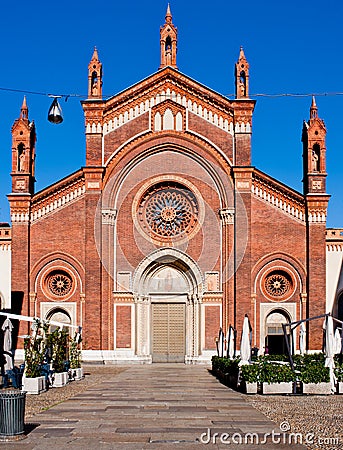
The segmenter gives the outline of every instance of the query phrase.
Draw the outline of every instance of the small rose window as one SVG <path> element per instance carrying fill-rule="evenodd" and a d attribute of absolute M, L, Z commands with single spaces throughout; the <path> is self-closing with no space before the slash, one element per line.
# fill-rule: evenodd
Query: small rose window
<path fill-rule="evenodd" d="M 50 273 L 47 278 L 47 287 L 51 294 L 55 295 L 53 296 L 63 297 L 69 294 L 72 289 L 73 283 L 71 276 L 67 272 L 58 270 L 60 271 L 55 271 Z"/>
<path fill-rule="evenodd" d="M 144 224 L 143 227 L 159 237 L 167 239 L 170 238 L 177 238 L 189 234 L 196 226 L 198 219 L 198 204 L 194 194 L 186 187 L 178 183 L 171 183 L 163 183 L 155 185 L 146 192 L 141 202 L 139 210 L 140 217 Z"/>
<path fill-rule="evenodd" d="M 286 272 L 282 271 L 273 271 L 267 275 L 264 281 L 264 287 L 267 293 L 272 297 L 278 298 L 283 297 L 290 293 L 293 289 L 293 285 L 291 277 Z"/>

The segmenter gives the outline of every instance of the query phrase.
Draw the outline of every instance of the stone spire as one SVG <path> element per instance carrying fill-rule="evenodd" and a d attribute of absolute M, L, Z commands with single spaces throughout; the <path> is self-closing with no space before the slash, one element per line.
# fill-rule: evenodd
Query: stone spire
<path fill-rule="evenodd" d="M 92 58 L 88 66 L 88 98 L 102 99 L 102 65 L 99 59 L 98 54 L 97 48 L 95 46 Z"/>
<path fill-rule="evenodd" d="M 249 98 L 249 64 L 245 56 L 244 51 L 242 46 L 241 46 L 238 60 L 235 66 L 235 76 L 236 92 L 235 99 L 245 99 Z"/>
<path fill-rule="evenodd" d="M 21 108 L 21 110 L 19 118 L 21 119 L 28 120 L 28 109 L 26 100 L 26 96 L 24 96 L 23 101 Z"/>
<path fill-rule="evenodd" d="M 177 69 L 176 61 L 177 45 L 177 29 L 172 22 L 172 16 L 169 3 L 168 4 L 165 19 L 165 23 L 160 29 L 160 40 L 161 56 L 161 60 L 159 70 L 167 66 L 170 66 Z"/>

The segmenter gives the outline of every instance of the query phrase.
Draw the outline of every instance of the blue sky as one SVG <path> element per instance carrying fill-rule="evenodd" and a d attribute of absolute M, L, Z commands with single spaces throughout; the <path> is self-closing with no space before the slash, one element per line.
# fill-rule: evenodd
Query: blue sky
<path fill-rule="evenodd" d="M 0 221 L 9 221 L 9 210 L 6 195 L 11 191 L 11 126 L 19 114 L 24 94 L 3 90 L 7 88 L 46 94 L 73 94 L 87 96 L 87 67 L 96 44 L 103 67 L 103 94 L 113 95 L 156 71 L 159 65 L 159 28 L 164 22 L 167 2 L 163 0 L 139 1 L 61 1 L 55 2 L 19 0 L 15 2 L 4 2 L 1 8 L 0 29 L 2 67 L 0 76 Z M 343 40 L 342 31 L 343 2 L 336 0 L 289 1 L 285 2 L 248 0 L 244 2 L 191 0 L 173 0 L 171 4 L 174 24 L 179 28 L 177 61 L 180 71 L 230 98 L 234 91 L 234 66 L 242 44 L 250 66 L 250 93 L 326 93 L 343 92 L 342 80 L 343 64 L 341 48 Z M 253 165 L 297 190 L 302 191 L 302 155 L 301 132 L 303 120 L 309 118 L 310 97 L 258 97 L 253 121 Z M 67 102 L 61 101 L 65 121 L 60 125 L 50 124 L 46 118 L 51 101 L 47 96 L 26 93 L 30 120 L 34 120 L 37 127 L 36 192 L 85 165 L 84 119 L 79 97 L 70 97 Z M 327 129 L 327 191 L 331 196 L 327 227 L 343 227 L 343 207 L 342 182 L 343 152 L 341 135 L 343 116 L 343 95 L 327 95 L 316 97 L 320 117 L 324 119 Z"/>

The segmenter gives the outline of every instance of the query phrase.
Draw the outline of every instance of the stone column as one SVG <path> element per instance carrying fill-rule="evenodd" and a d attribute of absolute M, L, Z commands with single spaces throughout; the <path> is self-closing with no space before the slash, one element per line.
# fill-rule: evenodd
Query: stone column
<path fill-rule="evenodd" d="M 186 360 L 190 360 L 191 359 L 193 355 L 194 335 L 194 330 L 193 305 L 193 301 L 192 294 L 188 294 L 187 296 L 186 305 Z"/>
<path fill-rule="evenodd" d="M 259 322 L 258 324 L 257 317 L 256 298 L 256 293 L 252 293 L 254 294 L 251 294 L 251 308 L 252 318 L 253 338 L 253 344 L 256 348 L 258 346 L 257 343 L 257 329 L 260 329 Z"/>
<path fill-rule="evenodd" d="M 33 313 L 33 316 L 36 317 L 40 317 L 40 313 L 41 312 L 37 313 L 37 295 L 35 292 L 31 292 L 29 293 L 30 311 L 34 312 Z"/>
<path fill-rule="evenodd" d="M 234 270 L 234 217 L 235 211 L 233 207 L 220 209 L 219 214 L 221 219 L 222 229 L 222 279 L 223 301 L 223 308 L 222 327 L 225 334 L 230 324 L 234 325 L 234 280 L 233 276 Z"/>
<path fill-rule="evenodd" d="M 113 291 L 117 289 L 113 284 L 113 280 L 116 280 L 114 260 L 114 236 L 115 224 L 117 213 L 116 209 L 106 208 L 101 209 L 101 216 L 102 230 L 101 237 L 102 241 L 101 245 L 102 279 L 103 302 L 102 317 L 103 334 L 104 334 L 103 342 L 105 350 L 110 350 L 114 348 L 114 339 L 113 332 L 114 328 L 113 317 Z"/>
<path fill-rule="evenodd" d="M 197 358 L 199 356 L 200 342 L 200 301 L 198 295 L 194 294 L 193 297 L 193 315 L 194 313 L 193 322 L 193 357 Z"/>
<path fill-rule="evenodd" d="M 142 356 L 147 357 L 150 353 L 150 341 L 149 337 L 150 325 L 150 312 L 149 314 L 150 306 L 150 302 L 149 297 L 137 296 L 135 297 L 136 313 L 136 352 L 137 356 Z"/>

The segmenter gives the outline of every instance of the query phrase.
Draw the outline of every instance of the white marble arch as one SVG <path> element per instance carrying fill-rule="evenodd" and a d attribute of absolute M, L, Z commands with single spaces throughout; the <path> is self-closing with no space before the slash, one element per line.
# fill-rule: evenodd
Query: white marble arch
<path fill-rule="evenodd" d="M 203 276 L 197 264 L 186 254 L 174 248 L 163 248 L 153 252 L 141 262 L 134 273 L 133 282 L 133 288 L 135 303 L 136 343 L 135 350 L 137 357 L 148 361 L 152 361 L 151 348 L 151 304 L 156 302 L 185 303 L 186 307 L 186 321 L 185 325 L 186 333 L 186 342 L 185 363 L 196 363 L 201 353 L 201 319 L 200 315 L 203 290 Z"/>

